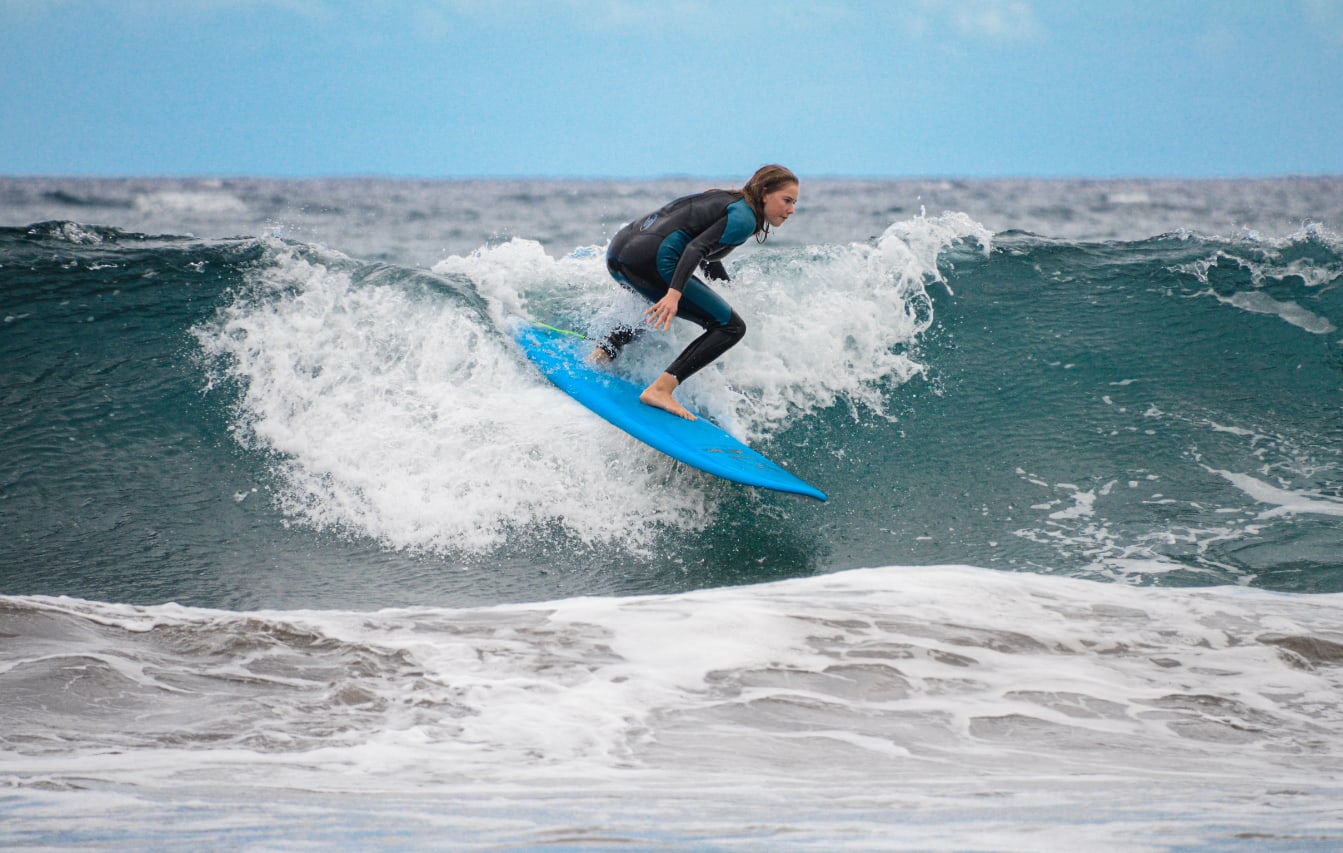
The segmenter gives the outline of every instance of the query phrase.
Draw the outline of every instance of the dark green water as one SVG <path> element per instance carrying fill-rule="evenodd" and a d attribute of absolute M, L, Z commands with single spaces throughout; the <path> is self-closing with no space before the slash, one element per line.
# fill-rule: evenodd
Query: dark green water
<path fill-rule="evenodd" d="M 389 360 L 428 371 L 426 312 L 489 342 L 499 337 L 482 305 L 494 295 L 467 277 L 357 261 L 268 241 L 147 238 L 115 231 L 50 225 L 0 231 L 4 275 L 0 439 L 4 459 L 0 590 L 149 603 L 171 601 L 218 607 L 460 604 L 667 591 L 764 581 L 862 566 L 947 563 L 1177 585 L 1233 583 L 1316 593 L 1343 589 L 1341 391 L 1339 253 L 1327 239 L 1311 234 L 1276 242 L 1178 237 L 1090 244 L 999 234 L 986 255 L 973 240 L 950 245 L 905 303 L 925 328 L 893 346 L 924 368 L 913 378 L 877 375 L 856 395 L 823 400 L 815 385 L 797 383 L 806 410 L 765 426 L 755 444 L 831 492 L 827 506 L 737 488 L 669 464 L 654 472 L 679 499 L 692 492 L 698 509 L 691 520 L 660 512 L 656 493 L 646 505 L 609 507 L 635 520 L 602 536 L 564 511 L 568 501 L 600 501 L 588 491 L 530 497 L 522 517 L 496 457 L 450 460 L 462 478 L 425 499 L 445 518 L 495 501 L 494 538 L 483 543 L 462 532 L 481 528 L 470 518 L 411 535 L 396 530 L 394 505 L 372 503 L 333 515 L 337 492 L 295 486 L 295 470 L 325 483 L 360 477 L 359 494 L 399 488 L 395 469 L 383 481 L 342 457 L 325 470 L 306 456 L 303 413 L 288 412 L 297 450 L 257 431 L 258 406 L 316 407 L 264 387 L 281 361 L 312 377 L 337 370 L 334 353 L 356 350 L 339 368 L 352 374 L 322 396 L 394 382 L 345 334 L 372 336 Z M 787 246 L 757 257 L 799 289 L 827 287 L 834 258 Z M 227 326 L 227 318 L 273 317 L 325 299 L 326 326 L 286 337 L 282 327 Z M 485 407 L 503 408 L 542 386 L 463 393 L 462 405 L 482 408 L 480 443 L 491 441 Z M 437 367 L 449 395 L 455 371 L 476 372 L 500 355 L 482 344 Z M 407 440 L 370 419 L 366 448 L 352 429 L 355 455 Z M 254 363 L 204 352 L 210 337 L 251 346 Z M 518 262 L 516 276 L 553 295 L 558 286 Z M 427 425 L 410 436 L 426 447 L 442 435 Z M 564 462 L 521 454 L 520 468 Z M 817 363 L 816 375 L 846 370 L 844 365 Z"/>

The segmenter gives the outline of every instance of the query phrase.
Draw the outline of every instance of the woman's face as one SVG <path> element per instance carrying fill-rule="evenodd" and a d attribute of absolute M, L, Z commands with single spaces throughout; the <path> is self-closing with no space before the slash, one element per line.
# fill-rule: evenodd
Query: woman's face
<path fill-rule="evenodd" d="M 763 216 L 766 222 L 772 227 L 778 227 L 794 213 L 799 194 L 799 185 L 795 183 L 790 183 L 772 192 L 766 194 L 763 199 Z"/>

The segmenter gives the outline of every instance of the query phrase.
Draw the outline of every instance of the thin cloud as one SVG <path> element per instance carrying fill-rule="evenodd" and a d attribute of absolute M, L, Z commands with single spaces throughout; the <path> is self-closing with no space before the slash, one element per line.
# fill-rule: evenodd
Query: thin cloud
<path fill-rule="evenodd" d="M 887 10 L 909 37 L 922 40 L 939 40 L 946 39 L 1004 43 L 1027 43 L 1041 40 L 1048 34 L 1033 4 L 1027 0 L 920 0 L 907 4 L 892 4 Z"/>
<path fill-rule="evenodd" d="M 950 21 L 957 31 L 964 35 L 996 41 L 1022 42 L 1035 40 L 1041 37 L 1044 31 L 1032 5 L 1024 0 L 980 0 L 973 2 L 961 1 L 955 8 Z"/>
<path fill-rule="evenodd" d="M 1343 0 L 1301 0 L 1305 17 L 1317 34 L 1326 41 L 1333 44 L 1343 44 Z"/>

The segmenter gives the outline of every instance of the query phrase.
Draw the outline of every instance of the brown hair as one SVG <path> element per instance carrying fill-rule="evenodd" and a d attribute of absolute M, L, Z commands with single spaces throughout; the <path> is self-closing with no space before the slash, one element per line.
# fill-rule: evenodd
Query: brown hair
<path fill-rule="evenodd" d="M 793 172 L 785 167 L 775 164 L 770 164 L 758 168 L 740 191 L 756 214 L 756 238 L 762 243 L 769 233 L 769 224 L 765 222 L 763 212 L 765 196 L 790 184 L 801 184 Z"/>

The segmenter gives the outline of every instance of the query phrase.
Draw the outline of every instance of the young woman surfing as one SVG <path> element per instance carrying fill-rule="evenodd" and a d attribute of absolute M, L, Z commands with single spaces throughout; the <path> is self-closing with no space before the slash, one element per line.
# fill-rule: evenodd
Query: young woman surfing
<path fill-rule="evenodd" d="M 676 199 L 659 210 L 625 225 L 613 238 L 607 253 L 608 269 L 615 280 L 654 303 L 644 315 L 654 329 L 667 330 L 678 315 L 705 329 L 640 396 L 642 402 L 691 420 L 695 417 L 676 400 L 672 393 L 683 382 L 737 343 L 745 333 L 745 323 L 729 304 L 695 274 L 701 270 L 709 279 L 728 280 L 720 259 L 753 236 L 762 243 L 772 227 L 778 227 L 792 215 L 799 196 L 799 181 L 790 170 L 778 165 L 761 166 L 741 190 L 712 190 Z M 621 325 L 599 344 L 598 359 L 615 359 L 621 348 L 640 334 L 636 329 Z"/>

